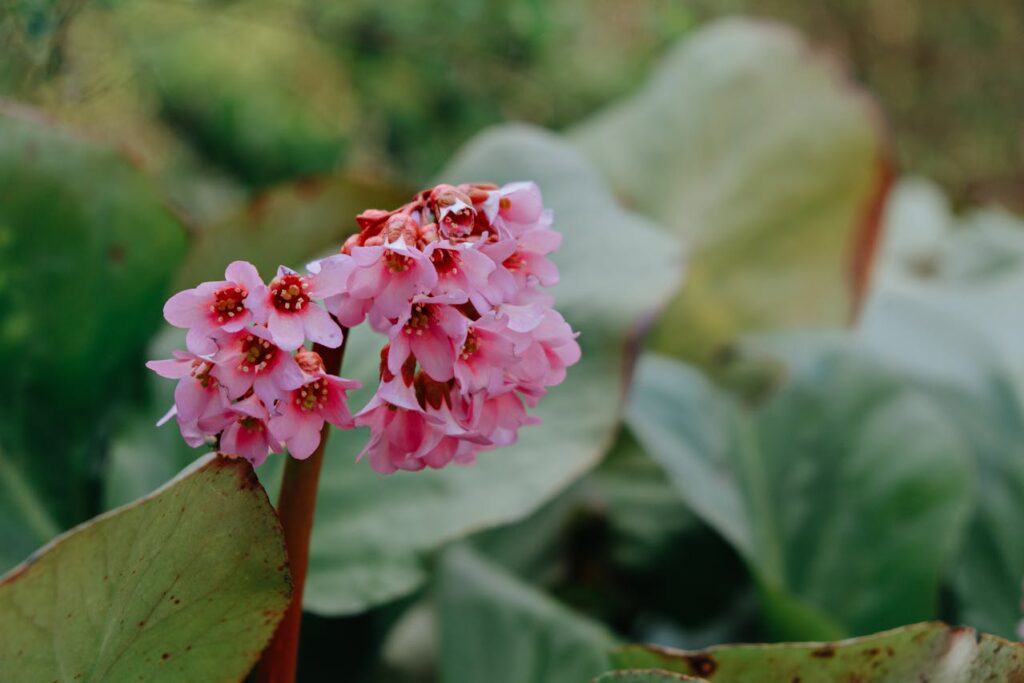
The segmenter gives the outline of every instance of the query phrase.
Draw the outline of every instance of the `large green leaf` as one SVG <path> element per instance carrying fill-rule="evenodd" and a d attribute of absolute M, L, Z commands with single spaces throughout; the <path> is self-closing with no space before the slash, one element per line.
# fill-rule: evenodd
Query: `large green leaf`
<path fill-rule="evenodd" d="M 474 683 L 485 680 L 491 683 L 557 683 L 588 680 L 609 668 L 607 653 L 617 642 L 603 627 L 570 610 L 464 547 L 457 547 L 445 553 L 440 563 L 438 584 L 441 636 L 441 680 L 445 683 Z"/>
<path fill-rule="evenodd" d="M 778 636 L 803 638 L 866 633 L 935 615 L 939 577 L 955 548 L 966 515 L 970 490 L 970 473 L 965 446 L 941 409 L 923 392 L 900 382 L 897 375 L 850 346 L 820 339 L 781 336 L 762 339 L 750 354 L 776 364 L 781 357 L 788 377 L 776 394 L 752 409 L 712 386 L 700 373 L 668 358 L 648 355 L 641 360 L 627 418 L 637 438 L 666 469 L 686 503 L 735 546 L 760 581 L 765 618 Z"/>
<path fill-rule="evenodd" d="M 0 668 L 6 680 L 33 681 L 237 681 L 244 677 L 271 636 L 290 600 L 291 588 L 280 524 L 248 463 L 210 455 L 197 463 L 155 494 L 82 525 L 57 540 L 0 580 Z"/>
<path fill-rule="evenodd" d="M 157 325 L 169 278 L 185 248 L 184 232 L 147 181 L 114 150 L 85 141 L 40 120 L 36 113 L 0 105 L 0 311 L 0 354 L 11 361 L 0 375 L 0 518 L 0 569 L 8 568 L 61 529 L 95 514 L 96 472 L 112 408 L 127 393 L 138 373 L 124 371 L 140 362 L 143 347 Z"/>
<path fill-rule="evenodd" d="M 923 623 L 865 637 L 831 643 L 796 643 L 773 645 L 727 645 L 700 651 L 682 651 L 650 646 L 630 646 L 612 654 L 616 667 L 624 669 L 650 667 L 687 674 L 702 675 L 717 683 L 837 683 L 860 681 L 875 683 L 908 683 L 912 681 L 929 681 L 935 683 L 982 683 L 986 681 L 1015 681 L 1024 675 L 1024 646 L 985 635 L 980 637 L 971 629 L 949 627 L 940 623 Z"/>
<path fill-rule="evenodd" d="M 875 285 L 857 332 L 880 357 L 931 392 L 947 411 L 949 423 L 959 429 L 970 447 L 977 473 L 974 512 L 953 575 L 960 619 L 978 629 L 1013 638 L 1021 616 L 1017 599 L 1024 570 L 1024 540 L 1017 521 L 1024 517 L 1024 409 L 1021 392 L 1024 369 L 1020 351 L 1024 342 L 1024 327 L 1017 312 L 1024 293 L 1024 221 L 998 209 L 977 209 L 957 219 L 937 186 L 913 178 L 898 185 L 886 217 L 886 231 Z"/>
<path fill-rule="evenodd" d="M 878 117 L 870 100 L 844 80 L 830 60 L 819 58 L 793 30 L 766 22 L 732 18 L 712 24 L 679 44 L 632 99 L 613 105 L 578 127 L 572 136 L 600 168 L 627 205 L 658 220 L 695 247 L 688 284 L 653 336 L 656 348 L 700 360 L 741 331 L 808 323 L 841 324 L 851 318 L 850 265 L 855 258 L 856 277 L 865 278 L 877 219 L 876 209 L 885 192 L 888 177 Z"/>
<path fill-rule="evenodd" d="M 522 518 L 592 467 L 609 446 L 618 427 L 622 398 L 629 373 L 629 342 L 644 319 L 668 296 L 679 280 L 681 256 L 674 240 L 664 237 L 646 221 L 617 207 L 600 179 L 578 152 L 555 136 L 530 128 L 508 127 L 486 133 L 466 148 L 439 178 L 450 182 L 536 180 L 543 190 L 546 204 L 554 209 L 556 228 L 564 233 L 563 247 L 554 257 L 562 271 L 562 282 L 554 291 L 558 308 L 581 334 L 582 361 L 570 370 L 565 384 L 552 390 L 536 411 L 546 423 L 523 430 L 519 444 L 483 456 L 475 466 L 381 477 L 353 459 L 366 443 L 363 429 L 332 434 L 322 477 L 306 596 L 306 608 L 323 613 L 355 612 L 412 590 L 425 579 L 423 560 L 435 547 L 467 533 Z M 352 406 L 359 407 L 376 386 L 380 340 L 364 329 L 353 331 L 342 374 L 362 378 L 367 388 L 353 395 Z"/>

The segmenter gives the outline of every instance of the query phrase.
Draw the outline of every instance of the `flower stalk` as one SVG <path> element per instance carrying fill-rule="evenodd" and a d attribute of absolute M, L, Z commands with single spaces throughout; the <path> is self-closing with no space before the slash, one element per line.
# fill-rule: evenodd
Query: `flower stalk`
<path fill-rule="evenodd" d="M 307 459 L 287 458 L 278 503 L 278 512 L 283 530 L 293 587 L 291 602 L 270 643 L 263 653 L 256 669 L 256 682 L 261 683 L 293 683 L 296 677 L 305 579 L 307 575 L 310 543 L 319 481 L 330 425 L 326 421 L 322 428 L 319 445 Z M 343 328 L 344 337 L 341 346 L 333 349 L 314 344 L 314 351 L 320 355 L 326 372 L 335 375 L 339 375 L 348 337 L 348 330 Z"/>

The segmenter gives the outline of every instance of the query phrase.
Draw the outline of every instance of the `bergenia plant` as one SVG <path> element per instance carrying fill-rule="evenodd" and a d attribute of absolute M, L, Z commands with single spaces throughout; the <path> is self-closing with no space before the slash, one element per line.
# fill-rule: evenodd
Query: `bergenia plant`
<path fill-rule="evenodd" d="M 292 605 L 259 667 L 259 680 L 293 680 L 302 594 L 316 486 L 328 424 L 343 429 L 369 427 L 369 439 L 361 454 L 379 474 L 472 464 L 480 453 L 515 442 L 520 428 L 540 421 L 528 412 L 581 356 L 575 333 L 553 306 L 553 298 L 543 289 L 558 284 L 558 270 L 548 257 L 561 243 L 536 183 L 520 182 L 499 187 L 485 184 L 441 185 L 422 191 L 395 211 L 371 209 L 355 217 L 359 228 L 336 253 L 307 265 L 305 274 L 282 266 L 267 285 L 250 263 L 231 262 L 222 281 L 204 283 L 171 297 L 163 311 L 169 323 L 187 330 L 187 350 L 147 364 L 159 375 L 178 380 L 174 405 L 164 420 L 175 419 L 186 442 L 193 446 L 210 445 L 227 457 L 242 457 L 259 467 L 271 453 L 289 453 L 279 505 L 295 587 Z M 338 376 L 348 329 L 364 323 L 386 337 L 380 350 L 379 383 L 373 397 L 354 416 L 348 408 L 347 392 L 360 384 Z"/>

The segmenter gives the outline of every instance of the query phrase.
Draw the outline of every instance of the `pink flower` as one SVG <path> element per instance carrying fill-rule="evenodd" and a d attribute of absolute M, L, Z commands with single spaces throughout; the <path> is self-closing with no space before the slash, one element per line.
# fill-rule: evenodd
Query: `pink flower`
<path fill-rule="evenodd" d="M 538 397 L 543 394 L 543 388 L 557 385 L 564 381 L 567 367 L 577 363 L 581 356 L 581 351 L 576 339 L 577 335 L 559 313 L 553 309 L 543 309 L 543 314 L 537 324 L 526 330 L 521 329 L 524 318 L 510 318 L 510 327 L 515 329 L 518 324 L 521 335 L 518 340 L 516 353 L 521 362 L 509 370 L 509 377 L 519 384 L 519 389 L 534 397 Z M 503 307 L 503 311 L 513 310 L 517 307 Z"/>
<path fill-rule="evenodd" d="M 489 279 L 496 266 L 495 262 L 472 243 L 453 244 L 446 239 L 428 244 L 424 253 L 430 260 L 437 274 L 437 282 L 430 293 L 435 294 L 457 294 L 469 299 L 478 310 L 486 310 L 490 304 L 500 300 L 500 291 L 491 285 Z"/>
<path fill-rule="evenodd" d="M 235 455 L 245 458 L 255 467 L 263 463 L 266 459 L 270 451 L 280 452 L 282 447 L 278 440 L 273 436 L 268 425 L 269 414 L 264 404 L 254 394 L 233 404 L 228 410 L 232 418 L 223 429 L 220 440 L 220 452 L 229 455 Z"/>
<path fill-rule="evenodd" d="M 379 327 L 386 320 L 399 317 L 407 311 L 412 297 L 431 291 L 437 282 L 437 273 L 426 256 L 419 250 L 402 240 L 378 246 L 364 246 L 351 248 L 353 265 L 347 284 L 349 292 L 329 298 L 330 309 L 345 325 L 369 313 Z"/>
<path fill-rule="evenodd" d="M 476 220 L 476 212 L 469 197 L 464 191 L 450 185 L 438 185 L 430 193 L 428 204 L 436 216 L 441 235 L 448 237 L 462 237 L 467 235 L 473 230 Z"/>
<path fill-rule="evenodd" d="M 224 281 L 202 283 L 196 288 L 180 292 L 169 299 L 164 307 L 164 315 L 168 322 L 176 327 L 189 329 L 186 342 L 189 349 L 195 353 L 208 354 L 217 350 L 213 338 L 220 332 L 237 332 L 254 321 L 260 322 L 265 318 L 266 312 L 263 303 L 266 288 L 253 265 L 243 261 L 234 261 L 226 268 Z"/>
<path fill-rule="evenodd" d="M 362 386 L 358 381 L 343 379 L 326 373 L 320 356 L 314 352 L 300 350 L 296 360 L 306 373 L 307 382 L 280 400 L 277 405 L 278 414 L 270 418 L 269 426 L 274 437 L 285 444 L 293 458 L 304 459 L 310 456 L 319 444 L 324 423 L 328 422 L 341 429 L 347 429 L 353 427 L 352 418 L 347 406 L 347 391 Z"/>
<path fill-rule="evenodd" d="M 518 437 L 518 430 L 523 426 L 541 424 L 541 419 L 528 414 L 523 401 L 516 393 L 510 391 L 493 397 L 479 396 L 469 422 L 475 432 L 483 436 L 487 440 L 487 449 L 514 443 Z"/>
<path fill-rule="evenodd" d="M 477 453 L 483 448 L 478 444 L 468 440 L 450 436 L 444 436 L 430 449 L 418 456 L 418 460 L 426 466 L 435 469 L 440 469 L 452 462 L 464 465 L 474 463 Z"/>
<path fill-rule="evenodd" d="M 402 366 L 412 354 L 422 367 L 434 380 L 445 381 L 454 377 L 455 352 L 464 342 L 468 325 L 468 319 L 450 304 L 465 302 L 465 298 L 452 295 L 441 297 L 430 297 L 421 295 L 413 298 L 407 312 L 397 320 L 389 332 L 390 348 L 388 369 L 394 374 L 398 374 Z"/>
<path fill-rule="evenodd" d="M 373 299 L 357 299 L 349 294 L 348 280 L 356 266 L 354 259 L 349 254 L 339 253 L 307 264 L 307 270 L 313 273 L 317 281 L 318 295 L 323 297 L 326 308 L 344 328 L 353 328 L 364 321 Z"/>
<path fill-rule="evenodd" d="M 174 393 L 176 414 L 180 421 L 193 423 L 208 415 L 220 412 L 227 403 L 218 381 L 210 374 L 213 367 L 212 358 L 205 356 L 201 356 L 188 352 L 175 351 L 173 359 L 148 361 L 146 366 L 161 376 L 166 378 L 179 380 Z"/>
<path fill-rule="evenodd" d="M 263 327 L 254 327 L 236 333 L 224 339 L 219 350 L 214 357 L 214 367 L 210 374 L 224 385 L 230 399 L 240 398 L 252 388 L 258 397 L 270 406 L 286 392 L 296 389 L 305 383 L 305 377 L 294 359 L 287 353 L 273 343 L 269 332 Z"/>
<path fill-rule="evenodd" d="M 306 338 L 329 348 L 336 348 L 343 342 L 341 329 L 320 306 L 313 302 L 315 276 L 303 276 L 282 266 L 268 287 L 266 306 L 268 313 L 267 325 L 274 343 L 283 350 L 292 351 L 301 346 Z"/>
<path fill-rule="evenodd" d="M 455 360 L 454 367 L 454 374 L 463 395 L 480 392 L 495 393 L 501 390 L 504 383 L 506 371 L 518 362 L 515 352 L 515 344 L 508 328 L 507 321 L 490 312 L 477 320 L 469 323 L 464 341 Z"/>
<path fill-rule="evenodd" d="M 357 459 L 367 454 L 372 468 L 379 473 L 389 474 L 399 470 L 416 471 L 427 466 L 416 455 L 431 450 L 444 436 L 443 432 L 421 411 L 396 406 L 375 395 L 367 406 L 355 416 L 355 425 L 369 427 L 371 433 L 368 443 Z"/>
<path fill-rule="evenodd" d="M 483 205 L 483 210 L 492 224 L 498 223 L 501 227 L 509 228 L 513 235 L 518 235 L 522 228 L 539 220 L 544 209 L 540 190 L 536 183 L 526 181 L 510 183 L 489 193 L 489 195 Z"/>

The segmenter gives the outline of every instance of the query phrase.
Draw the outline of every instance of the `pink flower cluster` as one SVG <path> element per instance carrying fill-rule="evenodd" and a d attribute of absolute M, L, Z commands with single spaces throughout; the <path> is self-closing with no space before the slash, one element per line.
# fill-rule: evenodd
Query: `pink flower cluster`
<path fill-rule="evenodd" d="M 295 458 L 306 458 L 317 448 L 325 421 L 344 429 L 353 426 L 347 406 L 347 391 L 361 386 L 356 382 L 327 374 L 321 356 L 302 347 L 307 338 L 329 348 L 338 348 L 344 336 L 339 326 L 314 299 L 321 296 L 319 279 L 282 268 L 268 286 L 263 282 L 254 266 L 238 260 L 228 266 L 223 281 L 207 282 L 173 296 L 164 307 L 165 318 L 174 326 L 188 329 L 187 352 L 176 352 L 173 359 L 150 361 L 147 366 L 162 376 L 179 380 L 175 390 L 175 405 L 160 424 L 175 416 L 185 441 L 195 448 L 219 437 L 219 450 L 244 457 L 257 466 L 272 452 L 280 452 L 285 445 Z"/>
<path fill-rule="evenodd" d="M 542 288 L 558 283 L 558 271 L 548 257 L 561 243 L 535 183 L 514 183 L 499 188 L 492 185 L 441 185 L 419 193 L 411 202 L 393 211 L 370 210 L 356 217 L 361 231 L 347 240 L 339 253 L 309 264 L 306 276 L 283 269 L 267 288 L 248 264 L 232 263 L 223 282 L 209 283 L 172 297 L 164 311 L 170 323 L 188 328 L 189 353 L 149 365 L 165 376 L 181 378 L 176 396 L 177 418 L 186 439 L 193 443 L 220 432 L 220 450 L 245 455 L 256 463 L 283 442 L 297 458 L 310 454 L 320 439 L 307 426 L 307 412 L 344 428 L 350 421 L 343 398 L 353 382 L 326 375 L 312 353 L 300 348 L 305 338 L 328 347 L 339 345 L 342 333 L 331 317 L 347 329 L 365 322 L 388 339 L 381 350 L 380 383 L 374 396 L 350 423 L 371 429 L 366 449 L 373 469 L 383 473 L 474 462 L 477 453 L 515 442 L 519 427 L 539 421 L 526 412 L 581 358 L 576 336 Z M 266 425 L 258 448 L 251 430 L 239 435 L 253 425 Z M 319 390 L 326 399 L 322 408 L 313 400 Z M 330 317 L 313 300 L 322 299 Z M 298 348 L 295 360 L 287 353 Z"/>

